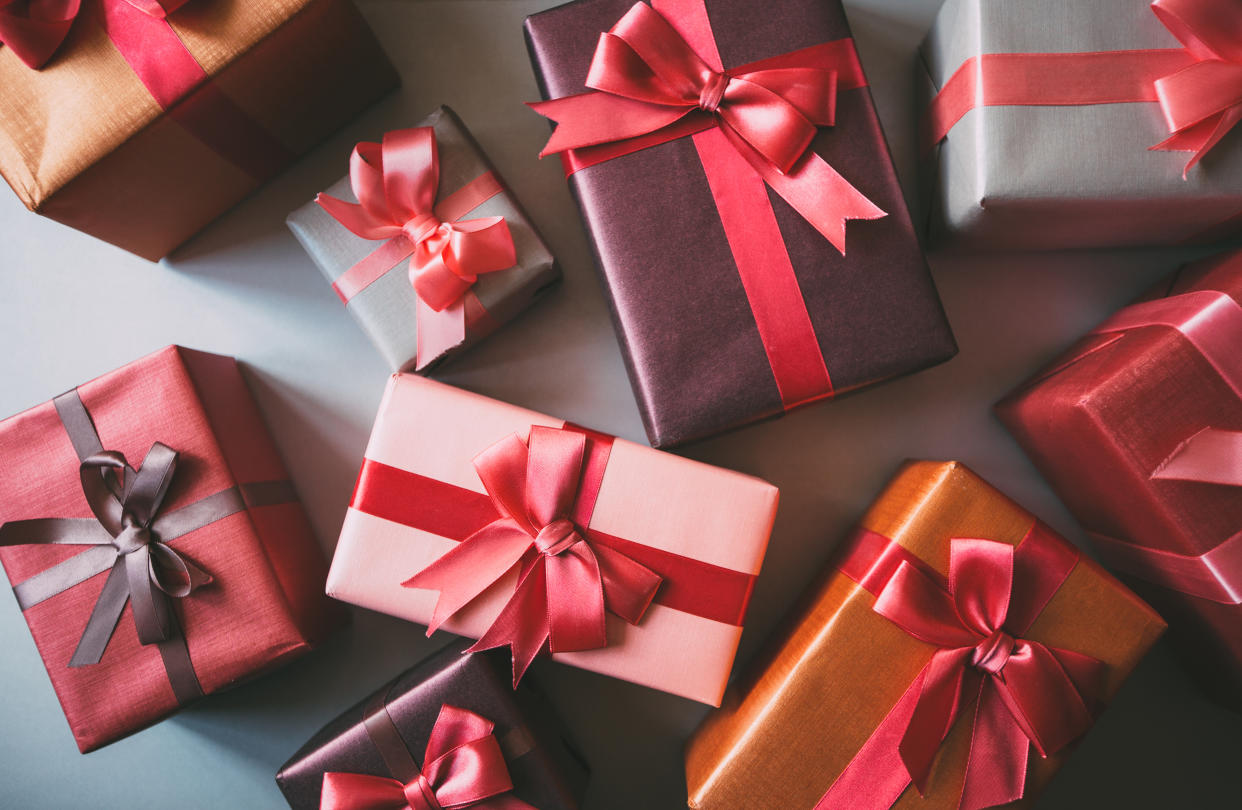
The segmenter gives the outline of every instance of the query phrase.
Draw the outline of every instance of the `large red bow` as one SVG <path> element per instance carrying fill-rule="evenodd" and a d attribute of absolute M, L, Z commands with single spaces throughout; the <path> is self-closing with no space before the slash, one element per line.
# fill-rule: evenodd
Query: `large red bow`
<path fill-rule="evenodd" d="M 1186 173 L 1242 119 L 1242 5 L 1233 0 L 1155 0 L 1151 7 L 1157 16 L 1197 61 L 1155 82 L 1157 96 L 1172 136 L 1152 149 L 1194 152 L 1185 169 Z"/>
<path fill-rule="evenodd" d="M 49 61 L 63 42 L 80 11 L 81 0 L 0 0 L 0 43 L 9 46 L 23 62 L 32 69 L 40 69 Z M 189 0 L 105 0 L 109 2 L 123 2 L 153 17 L 163 18 L 185 4 Z"/>
<path fill-rule="evenodd" d="M 607 646 L 606 610 L 635 625 L 640 621 L 661 582 L 661 577 L 616 550 L 589 541 L 589 533 L 569 520 L 582 478 L 586 436 L 578 431 L 532 426 L 528 445 L 514 433 L 476 457 L 474 465 L 500 517 L 466 539 L 403 585 L 441 591 L 427 634 L 520 564 L 520 579 L 513 595 L 472 651 L 510 645 L 513 657 L 515 685 L 546 643 L 554 653 L 594 649 Z"/>
<path fill-rule="evenodd" d="M 1006 543 L 975 539 L 955 539 L 951 541 L 950 576 L 947 590 L 919 569 L 904 561 L 878 596 L 874 609 L 914 637 L 940 648 L 919 676 L 917 705 L 898 746 L 901 759 L 916 787 L 923 793 L 937 752 L 971 691 L 976 695 L 972 740 L 960 808 L 974 810 L 1015 801 L 1024 794 L 1029 748 L 1033 744 L 1042 757 L 1057 751 L 1084 733 L 1093 722 L 1088 700 L 1098 694 L 1104 664 L 1089 656 L 1017 637 L 1007 626 L 1011 615 L 1028 615 L 1021 579 L 1015 582 L 1014 548 Z"/>
<path fill-rule="evenodd" d="M 809 148 L 819 127 L 835 123 L 837 72 L 817 66 L 795 66 L 735 73 L 714 71 L 659 12 L 639 1 L 610 31 L 602 34 L 585 85 L 596 91 L 529 105 L 559 124 L 540 156 L 633 139 L 667 130 L 679 138 L 717 125 L 758 174 L 844 254 L 846 220 L 877 219 L 886 215 Z"/>
<path fill-rule="evenodd" d="M 535 810 L 527 802 L 507 794 L 514 789 L 503 754 L 493 732 L 495 724 L 471 711 L 444 704 L 433 728 L 426 749 L 421 772 L 406 785 L 395 779 L 361 774 L 334 772 L 325 772 L 321 797 L 321 810 L 462 810 L 473 807 L 479 810 Z"/>

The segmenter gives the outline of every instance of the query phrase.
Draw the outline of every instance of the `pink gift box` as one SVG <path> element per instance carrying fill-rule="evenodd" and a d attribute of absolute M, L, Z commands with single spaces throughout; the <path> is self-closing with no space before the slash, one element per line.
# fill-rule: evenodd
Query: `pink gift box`
<path fill-rule="evenodd" d="M 551 654 L 554 660 L 718 706 L 739 644 L 746 607 L 762 562 L 777 508 L 778 490 L 764 481 L 572 426 L 561 420 L 412 375 L 393 375 L 382 402 L 328 578 L 327 593 L 334 598 L 423 624 L 431 624 L 439 592 L 402 585 L 487 523 L 500 517 L 473 463 L 480 454 L 515 436 L 529 443 L 533 426 L 560 429 L 587 437 L 582 483 L 570 516 L 590 547 L 609 546 L 660 576 L 661 581 L 643 615 L 633 624 L 606 613 L 606 647 Z M 443 623 L 444 630 L 480 639 L 503 611 L 538 552 L 532 553 Z"/>

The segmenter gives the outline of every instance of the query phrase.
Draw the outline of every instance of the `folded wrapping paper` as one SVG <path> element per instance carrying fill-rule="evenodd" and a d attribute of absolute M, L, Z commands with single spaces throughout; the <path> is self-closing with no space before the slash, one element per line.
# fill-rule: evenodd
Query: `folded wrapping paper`
<path fill-rule="evenodd" d="M 1165 627 L 1160 618 L 1103 570 L 958 462 L 912 462 L 905 466 L 869 510 L 822 580 L 804 596 L 785 632 L 691 739 L 685 762 L 691 807 L 852 808 L 924 807 L 973 808 L 1005 803 L 1014 789 L 1024 798 L 1006 806 L 1028 806 L 1057 769 L 1101 702 L 1109 700 Z M 1012 703 L 1026 720 L 1020 723 L 1007 707 Z"/>
<path fill-rule="evenodd" d="M 908 215 L 840 3 L 656 0 L 649 8 L 629 0 L 582 0 L 527 18 L 526 36 L 545 102 L 532 106 L 559 123 L 546 152 L 561 152 L 594 246 L 639 405 L 653 446 L 670 447 L 781 413 L 790 408 L 948 360 L 956 350 Z M 633 102 L 648 68 L 663 71 L 656 103 Z M 561 151 L 592 140 L 603 145 Z"/>
<path fill-rule="evenodd" d="M 0 481 L 0 557 L 81 751 L 92 750 L 162 719 L 198 694 L 211 694 L 302 654 L 343 622 L 343 611 L 321 595 L 326 565 L 254 403 L 233 359 L 171 346 L 0 423 L 0 452 L 6 460 Z M 152 519 L 140 513 L 143 475 L 124 474 L 127 523 L 140 531 L 120 531 L 116 542 L 146 540 L 160 581 L 176 589 L 176 557 L 211 577 L 189 594 L 173 599 L 170 642 L 142 644 L 139 635 L 153 632 L 149 621 L 134 614 L 131 588 L 106 585 L 115 561 L 121 561 L 120 585 L 126 582 L 128 560 L 144 548 L 120 555 L 83 491 L 88 477 L 78 475 L 83 460 L 105 449 L 120 455 L 149 473 L 159 444 L 178 454 L 169 485 Z M 80 643 L 91 616 L 113 602 L 102 593 L 119 593 L 124 610 L 110 637 L 104 627 L 102 659 L 92 664 Z M 58 537 L 70 530 L 93 545 L 50 545 L 34 542 L 54 529 Z M 50 524 L 47 518 L 70 519 Z"/>
<path fill-rule="evenodd" d="M 515 808 L 518 801 L 543 810 L 576 810 L 586 787 L 588 770 L 552 707 L 532 683 L 514 692 L 510 686 L 505 655 L 495 652 L 464 654 L 467 643 L 455 642 L 376 691 L 317 732 L 277 773 L 276 782 L 293 810 L 318 810 L 321 806 L 326 773 L 347 775 L 331 777 L 339 807 L 371 807 L 349 804 L 367 793 L 395 788 L 394 771 L 427 773 L 429 741 L 437 727 L 445 736 L 445 706 L 450 707 L 449 720 L 467 711 L 493 725 L 490 734 L 498 744 L 512 789 L 497 795 L 492 803 L 468 806 Z M 439 767 L 428 779 L 441 806 L 461 807 L 461 785 L 493 780 L 451 778 L 452 768 Z M 444 791 L 450 784 L 459 789 L 456 798 Z M 419 781 L 416 776 L 400 778 L 406 783 Z"/>
<path fill-rule="evenodd" d="M 397 75 L 352 3 L 347 0 L 268 0 L 246 3 L 206 1 L 158 4 L 171 9 L 161 18 L 152 0 L 83 0 L 63 42 L 39 70 L 27 66 L 14 47 L 0 47 L 0 172 L 28 208 L 150 259 L 160 258 L 399 83 Z M 20 2 L 0 10 L 0 42 L 6 39 L 8 15 L 22 15 Z"/>
<path fill-rule="evenodd" d="M 1237 232 L 1242 214 L 1242 150 L 1234 133 L 1215 143 L 1202 143 L 1216 129 L 1220 111 L 1231 117 L 1219 131 L 1228 132 L 1238 117 L 1234 102 L 1239 56 L 1226 35 L 1242 18 L 1230 0 L 1100 0 L 1088 4 L 1067 0 L 1019 1 L 947 0 L 920 51 L 922 142 L 927 152 L 925 185 L 930 198 L 931 231 L 936 237 L 969 247 L 1047 249 L 1209 241 Z M 1207 72 L 1226 74 L 1198 84 L 1205 63 Z M 1186 109 L 1206 105 L 1197 115 Z M 1178 83 L 1190 80 L 1191 92 Z"/>
<path fill-rule="evenodd" d="M 553 653 L 553 659 L 711 704 L 719 701 L 735 655 L 752 586 L 760 567 L 777 507 L 777 490 L 765 482 L 587 431 L 586 471 L 571 513 L 577 527 L 611 571 L 612 549 L 658 576 L 659 589 L 638 598 L 633 611 L 619 607 L 623 593 L 609 591 L 605 648 Z M 327 592 L 335 598 L 424 624 L 439 623 L 437 591 L 402 585 L 499 516 L 474 465 L 476 457 L 503 442 L 526 441 L 539 429 L 566 427 L 563 421 L 410 375 L 395 375 L 385 393 L 329 575 Z M 442 624 L 451 633 L 483 639 L 514 595 L 522 566 L 516 566 Z M 535 622 L 520 623 L 522 632 L 539 633 Z M 630 614 L 630 624 L 616 614 Z M 515 663 L 519 676 L 525 662 Z"/>
<path fill-rule="evenodd" d="M 502 271 L 481 273 L 459 303 L 465 310 L 465 338 L 441 339 L 442 326 L 420 335 L 419 323 L 453 316 L 432 310 L 421 300 L 410 280 L 411 261 L 401 249 L 391 255 L 402 257 L 390 263 L 380 257 L 388 254 L 390 239 L 370 239 L 355 234 L 314 201 L 293 212 L 286 222 L 393 370 L 425 370 L 476 343 L 500 325 L 517 315 L 560 279 L 560 270 L 543 240 L 458 116 L 450 108 L 442 107 L 414 126 L 434 129 L 439 161 L 439 176 L 435 198 L 437 214 L 465 222 L 502 216 L 512 240 L 517 262 Z M 319 196 L 351 202 L 358 201 L 348 175 Z M 349 283 L 362 269 L 368 282 L 385 263 L 388 271 L 366 284 Z"/>
<path fill-rule="evenodd" d="M 996 406 L 998 415 L 1082 524 L 1093 534 L 1100 559 L 1122 574 L 1169 619 L 1190 660 L 1217 695 L 1232 704 L 1242 704 L 1242 568 L 1235 549 L 1242 513 L 1236 472 L 1239 455 L 1229 443 L 1234 431 L 1242 430 L 1242 398 L 1237 348 L 1242 329 L 1242 256 L 1231 252 L 1184 267 L 1131 306 L 1120 311 Z"/>

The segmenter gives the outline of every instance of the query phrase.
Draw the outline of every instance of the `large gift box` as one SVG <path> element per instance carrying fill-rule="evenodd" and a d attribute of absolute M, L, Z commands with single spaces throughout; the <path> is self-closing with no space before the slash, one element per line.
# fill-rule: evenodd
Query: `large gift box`
<path fill-rule="evenodd" d="M 654 0 L 650 6 L 630 0 L 582 0 L 527 18 L 527 41 L 546 102 L 533 107 L 559 123 L 544 154 L 560 153 L 591 238 L 647 433 L 657 448 L 691 441 L 946 360 L 957 351 L 911 223 L 842 7 L 836 0 Z"/>
<path fill-rule="evenodd" d="M 476 648 L 512 647 L 515 684 L 534 657 L 547 648 L 555 660 L 708 703 L 718 704 L 735 655 L 749 598 L 768 542 L 778 500 L 777 488 L 757 479 L 663 453 L 413 375 L 399 374 L 391 379 L 381 405 L 328 577 L 328 594 L 351 603 L 480 640 Z"/>
<path fill-rule="evenodd" d="M 588 769 L 546 698 L 529 682 L 516 692 L 510 686 L 507 659 L 497 651 L 463 654 L 467 643 L 456 642 L 418 664 L 347 711 L 316 733 L 279 771 L 275 780 L 293 810 L 351 810 L 364 807 L 477 807 L 481 810 L 577 810 L 586 786 Z M 435 802 L 416 803 L 405 798 L 412 790 L 421 799 L 424 786 Z"/>
<path fill-rule="evenodd" d="M 380 143 L 363 142 L 354 149 L 348 175 L 288 217 L 287 224 L 394 371 L 424 371 L 475 343 L 518 314 L 560 280 L 560 270 L 545 243 L 461 120 L 447 107 L 440 108 L 413 128 L 387 133 Z"/>
<path fill-rule="evenodd" d="M 998 415 L 1091 536 L 1099 558 L 1122 575 L 1171 622 L 1177 642 L 1220 698 L 1242 707 L 1242 490 L 1242 440 L 1242 254 L 1230 253 L 1188 265 L 1150 290 L 1138 303 L 1122 309 L 996 406 Z"/>
<path fill-rule="evenodd" d="M 1034 250 L 1211 241 L 1242 230 L 1242 141 L 1230 130 L 1239 118 L 1235 75 L 1242 66 L 1242 52 L 1233 33 L 1242 23 L 1242 5 L 1225 0 L 946 0 L 921 48 L 919 61 L 920 129 L 932 238 L 966 247 Z"/>
<path fill-rule="evenodd" d="M 1070 747 L 1165 629 L 1155 612 L 1058 535 L 957 462 L 908 462 L 871 507 L 819 583 L 806 594 L 785 631 L 719 710 L 711 713 L 690 742 L 685 763 L 691 808 L 779 807 L 785 810 L 885 810 L 891 807 L 948 808 L 1027 807 L 1064 761 Z"/>
<path fill-rule="evenodd" d="M 88 0 L 57 3 L 0 3 L 0 76 L 0 172 L 28 208 L 151 260 L 163 257 L 399 83 L 397 75 L 351 0 Z"/>
<path fill-rule="evenodd" d="M 234 359 L 173 346 L 132 363 L 0 423 L 0 558 L 80 749 L 87 752 L 158 721 L 197 697 L 217 692 L 305 653 L 344 621 L 344 611 L 321 594 L 328 566 Z"/>

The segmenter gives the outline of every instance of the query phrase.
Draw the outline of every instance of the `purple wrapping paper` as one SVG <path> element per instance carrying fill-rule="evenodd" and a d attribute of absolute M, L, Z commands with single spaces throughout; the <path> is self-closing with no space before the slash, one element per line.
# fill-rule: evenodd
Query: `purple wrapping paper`
<path fill-rule="evenodd" d="M 387 709 L 414 759 L 421 764 L 426 744 L 443 703 L 470 710 L 495 723 L 495 735 L 505 755 L 516 796 L 542 810 L 576 810 L 586 787 L 588 770 L 547 701 L 527 679 L 516 693 L 510 686 L 509 663 L 503 650 L 463 655 L 471 641 L 458 641 L 428 658 L 378 690 L 387 693 Z M 276 782 L 293 810 L 318 810 L 324 772 L 333 771 L 391 777 L 362 720 L 374 694 L 345 712 L 314 735 L 277 773 Z"/>

